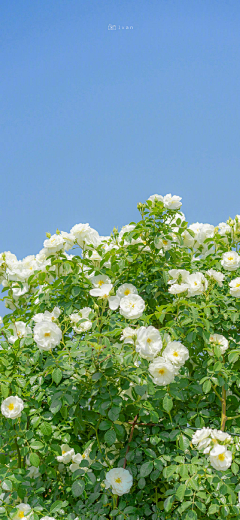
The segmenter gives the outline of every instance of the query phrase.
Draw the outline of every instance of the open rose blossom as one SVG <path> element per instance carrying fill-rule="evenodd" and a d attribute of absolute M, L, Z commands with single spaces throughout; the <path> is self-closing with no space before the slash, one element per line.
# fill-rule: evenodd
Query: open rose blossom
<path fill-rule="evenodd" d="M 128 470 L 121 468 L 112 468 L 106 475 L 105 484 L 106 488 L 112 487 L 112 493 L 116 495 L 121 496 L 126 493 L 130 493 L 129 492 L 133 484 L 133 478 L 131 474 L 130 474 Z"/>
<path fill-rule="evenodd" d="M 17 396 L 11 396 L 9 397 L 8 397 L 2 402 L 1 407 L 1 411 L 3 415 L 7 418 L 13 419 L 17 418 L 21 416 L 21 413 L 24 407 L 24 403 L 22 399 Z"/>

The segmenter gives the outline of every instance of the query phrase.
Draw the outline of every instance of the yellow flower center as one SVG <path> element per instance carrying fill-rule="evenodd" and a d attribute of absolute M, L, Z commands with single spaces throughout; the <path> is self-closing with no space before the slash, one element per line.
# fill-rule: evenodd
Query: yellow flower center
<path fill-rule="evenodd" d="M 168 241 L 167 240 L 163 240 L 163 244 L 166 245 L 168 244 Z"/>
<path fill-rule="evenodd" d="M 119 477 L 115 479 L 115 482 L 120 483 L 122 482 L 121 478 Z"/>
<path fill-rule="evenodd" d="M 196 281 L 195 280 L 194 284 L 196 287 L 198 285 Z"/>
<path fill-rule="evenodd" d="M 85 453 L 84 455 L 83 453 L 82 458 L 85 459 L 86 457 Z"/>
<path fill-rule="evenodd" d="M 63 455 L 67 452 L 63 450 L 62 452 L 62 456 Z"/>
<path fill-rule="evenodd" d="M 24 517 L 24 513 L 25 512 L 21 511 L 18 513 L 18 517 L 23 518 Z"/>
<path fill-rule="evenodd" d="M 11 402 L 8 406 L 9 410 L 14 410 L 14 404 L 12 403 Z"/>
<path fill-rule="evenodd" d="M 129 295 L 130 294 L 130 290 L 128 289 L 127 288 L 124 292 L 125 296 Z"/>
<path fill-rule="evenodd" d="M 48 332 L 47 332 L 43 335 L 46 337 L 50 337 L 50 333 Z"/>
<path fill-rule="evenodd" d="M 231 256 L 229 257 L 228 258 L 229 261 L 233 260 L 233 257 Z"/>
<path fill-rule="evenodd" d="M 237 283 L 235 287 L 237 287 L 235 288 L 240 287 L 240 283 L 238 283 L 238 285 Z"/>
<path fill-rule="evenodd" d="M 104 281 L 103 280 L 99 280 L 98 283 L 99 286 L 101 287 L 104 283 Z"/>
<path fill-rule="evenodd" d="M 149 338 L 147 339 L 147 343 L 151 344 L 150 343 L 153 341 L 151 340 L 153 339 Z"/>
<path fill-rule="evenodd" d="M 218 455 L 218 458 L 220 461 L 224 461 L 225 459 L 225 454 L 223 453 Z"/>
<path fill-rule="evenodd" d="M 160 375 L 164 375 L 165 371 L 163 368 L 162 369 L 158 369 L 160 370 L 158 371 Z"/>
<path fill-rule="evenodd" d="M 54 319 L 54 315 L 53 317 L 52 315 L 51 320 L 54 321 L 55 317 Z"/>
<path fill-rule="evenodd" d="M 178 357 L 179 356 L 178 352 L 175 351 L 173 354 L 173 356 Z"/>

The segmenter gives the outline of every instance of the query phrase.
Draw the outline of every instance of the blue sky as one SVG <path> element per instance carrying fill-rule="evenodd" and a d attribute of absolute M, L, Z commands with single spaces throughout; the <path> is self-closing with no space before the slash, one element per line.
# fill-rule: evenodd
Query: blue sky
<path fill-rule="evenodd" d="M 68 231 L 75 223 L 88 222 L 102 234 L 109 234 L 114 226 L 121 226 L 138 218 L 136 204 L 154 193 L 165 194 L 170 192 L 183 197 L 183 210 L 190 223 L 197 221 L 216 224 L 240 212 L 239 185 L 240 152 L 239 99 L 240 75 L 240 3 L 235 0 L 120 0 L 64 0 L 38 1 L 0 0 L 1 24 L 0 54 L 1 70 L 0 93 L 1 218 L 0 251 L 10 250 L 20 258 L 40 251 L 47 230 L 53 234 L 57 228 Z M 108 31 L 108 24 L 116 24 L 116 31 Z"/>

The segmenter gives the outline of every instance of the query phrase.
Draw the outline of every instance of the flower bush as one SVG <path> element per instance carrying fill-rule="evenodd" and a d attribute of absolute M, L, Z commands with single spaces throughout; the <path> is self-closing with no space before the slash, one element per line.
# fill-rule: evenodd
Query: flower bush
<path fill-rule="evenodd" d="M 140 222 L 127 224 L 119 231 L 114 228 L 110 236 L 101 236 L 87 224 L 77 224 L 68 232 L 47 233 L 43 250 L 20 261 L 10 252 L 0 253 L 0 275 L 6 307 L 11 311 L 0 320 L 1 347 L 0 354 L 1 390 L 0 443 L 0 516 L 4 519 L 75 520 L 115 518 L 119 520 L 159 520 L 240 519 L 239 491 L 240 437 L 240 335 L 239 327 L 240 297 L 240 215 L 218 225 L 195 223 L 189 226 L 181 209 L 181 197 L 153 195 L 143 204 L 139 203 Z"/>

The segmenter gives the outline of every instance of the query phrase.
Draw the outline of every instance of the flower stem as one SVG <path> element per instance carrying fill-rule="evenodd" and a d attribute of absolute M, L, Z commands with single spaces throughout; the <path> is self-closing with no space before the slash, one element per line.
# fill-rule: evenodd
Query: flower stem
<path fill-rule="evenodd" d="M 223 385 L 222 390 L 222 406 L 221 423 L 221 431 L 224 431 L 226 423 L 226 422 L 228 419 L 226 415 L 226 391 Z"/>

